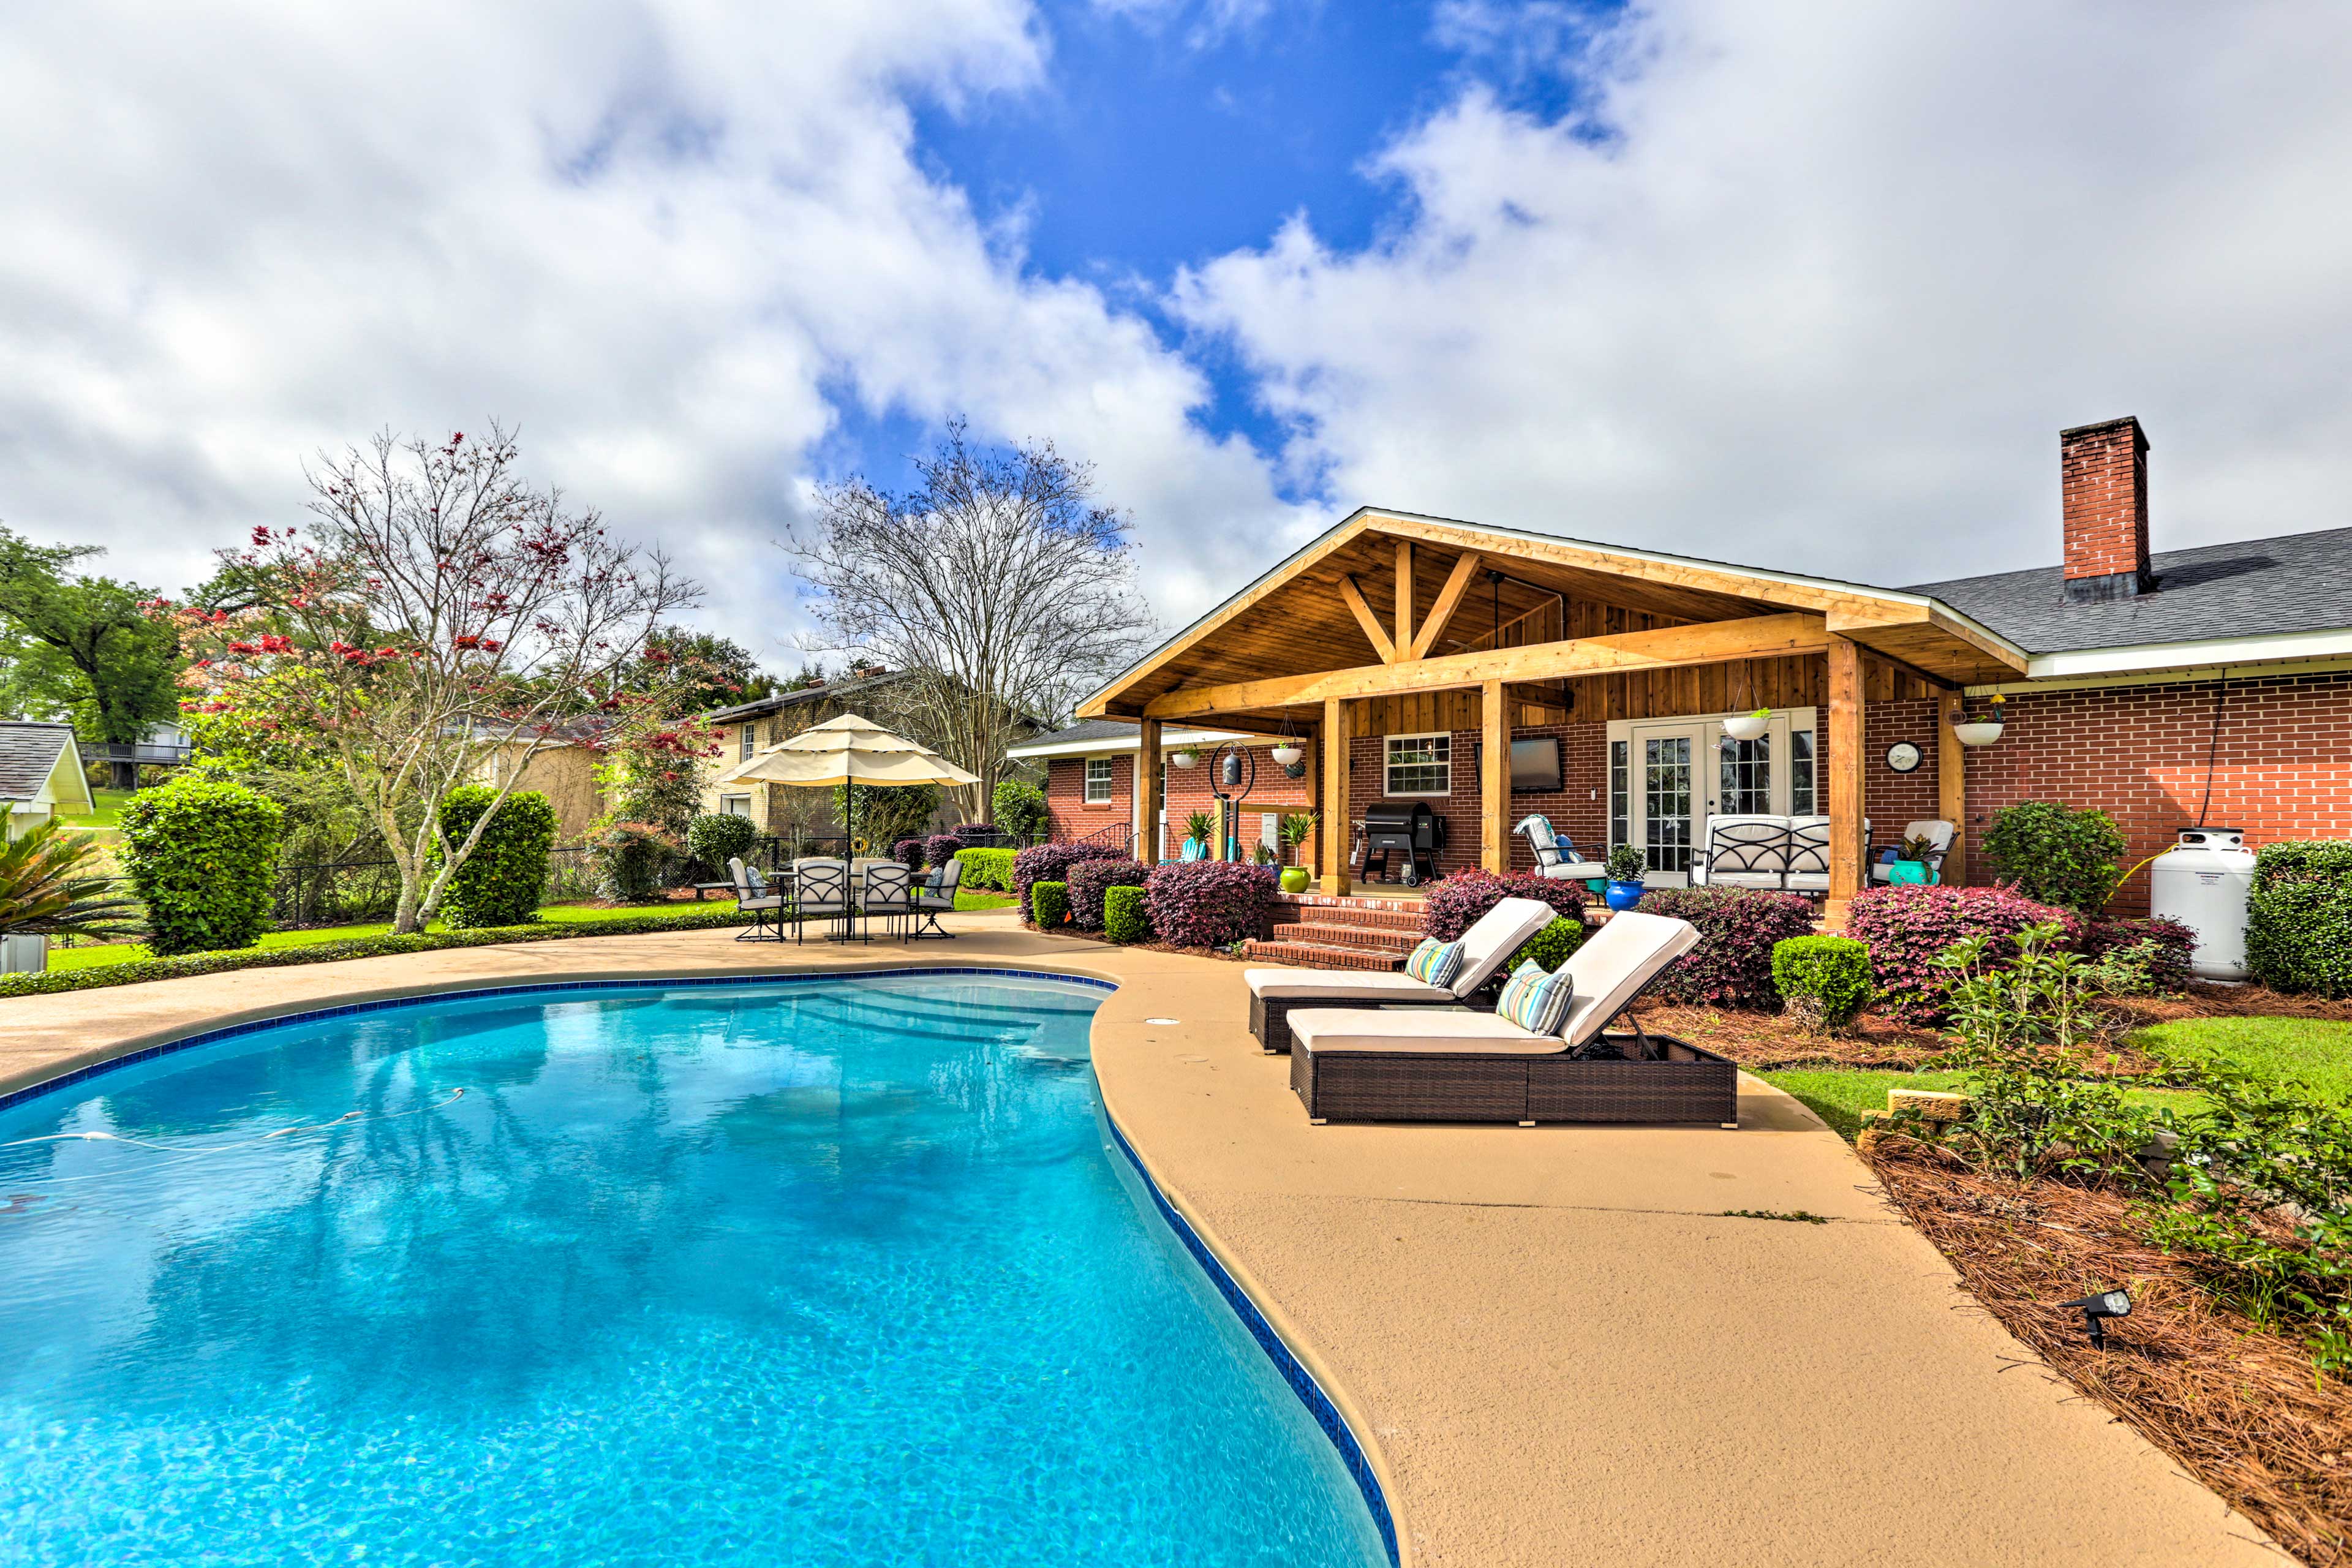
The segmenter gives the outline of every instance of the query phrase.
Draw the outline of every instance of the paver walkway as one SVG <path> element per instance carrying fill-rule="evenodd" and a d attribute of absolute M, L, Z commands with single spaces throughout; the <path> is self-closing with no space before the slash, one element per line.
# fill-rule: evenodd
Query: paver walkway
<path fill-rule="evenodd" d="M 1570 1564 L 2277 1565 L 2287 1558 L 2130 1430 L 2081 1399 L 1962 1294 L 1948 1264 L 1874 1197 L 1866 1168 L 1793 1100 L 1744 1079 L 1740 1129 L 1310 1128 L 1286 1087 L 1286 1060 L 1259 1055 L 1245 1030 L 1245 991 L 1233 964 L 1037 936 L 1000 914 L 950 917 L 962 940 L 908 948 L 736 944 L 726 931 L 588 939 L 236 973 L 0 1003 L 0 1092 L 173 1033 L 334 1001 L 531 979 L 983 963 L 1063 969 L 1121 981 L 1097 1017 L 1094 1052 L 1107 1102 L 1160 1181 L 1217 1247 L 1370 1440 L 1414 1563 L 1430 1568 L 1559 1568 Z M 1827 1226 L 1723 1217 L 1728 1209 L 1814 1212 Z"/>

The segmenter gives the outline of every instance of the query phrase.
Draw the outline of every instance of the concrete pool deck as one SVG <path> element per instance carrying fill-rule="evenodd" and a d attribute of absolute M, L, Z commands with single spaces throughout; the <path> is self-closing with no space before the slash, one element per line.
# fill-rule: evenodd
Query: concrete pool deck
<path fill-rule="evenodd" d="M 1154 1176 L 1331 1393 L 1373 1455 L 1410 1563 L 1428 1568 L 1515 1568 L 1586 1563 L 2279 1564 L 2291 1560 L 2158 1451 L 2073 1391 L 1965 1296 L 1943 1258 L 1878 1199 L 1865 1167 L 1801 1105 L 1756 1080 L 1742 1079 L 1739 1129 L 1310 1127 L 1287 1086 L 1286 1060 L 1260 1055 L 1246 1030 L 1246 993 L 1235 964 L 1034 934 L 996 913 L 948 917 L 954 943 L 738 944 L 728 931 L 604 937 L 251 971 L 0 1002 L 0 1093 L 205 1028 L 346 1002 L 531 981 L 953 965 L 1045 968 L 1117 981 L 1093 1027 L 1105 1103 Z M 1735 1209 L 1821 1214 L 1826 1225 L 1725 1217 Z"/>

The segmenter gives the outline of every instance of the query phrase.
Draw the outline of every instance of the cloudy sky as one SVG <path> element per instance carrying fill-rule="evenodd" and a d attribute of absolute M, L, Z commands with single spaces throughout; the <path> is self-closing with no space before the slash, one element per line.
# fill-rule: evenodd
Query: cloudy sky
<path fill-rule="evenodd" d="M 2352 524 L 2352 8 L 2336 0 L 1664 0 L 1629 9 L 1546 0 L 766 0 L 148 5 L 85 1 L 0 11 L 0 520 L 29 536 L 106 544 L 109 571 L 173 591 L 255 523 L 296 519 L 304 456 L 373 432 L 519 424 L 532 471 L 684 558 L 713 591 L 704 619 L 777 659 L 801 620 L 778 538 L 820 481 L 861 470 L 889 486 L 953 415 L 987 438 L 1052 437 L 1134 516 L 1150 596 L 1178 623 L 1360 502 L 1894 584 L 2055 560 L 2057 428 L 2136 412 L 2152 434 L 2158 547 Z"/>

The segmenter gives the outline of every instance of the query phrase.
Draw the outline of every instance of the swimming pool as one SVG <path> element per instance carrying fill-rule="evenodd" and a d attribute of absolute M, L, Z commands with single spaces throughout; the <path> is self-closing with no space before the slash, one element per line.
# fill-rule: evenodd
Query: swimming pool
<path fill-rule="evenodd" d="M 1389 1560 L 1374 1519 L 1330 1441 L 1159 1215 L 1100 1118 L 1087 1044 L 1098 991 L 1068 982 L 970 973 L 582 988 L 430 1001 L 283 1024 L 117 1069 L 0 1110 L 0 1560 L 49 1563 L 318 1562 L 633 1563 L 1375 1565 Z"/>

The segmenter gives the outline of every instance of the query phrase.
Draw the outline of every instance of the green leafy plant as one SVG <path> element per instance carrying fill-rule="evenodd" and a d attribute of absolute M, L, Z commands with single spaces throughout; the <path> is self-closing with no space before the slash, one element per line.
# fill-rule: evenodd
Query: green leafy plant
<path fill-rule="evenodd" d="M 1996 811 L 1980 847 L 2001 882 L 2024 897 L 2085 914 L 2095 913 L 2107 900 L 2122 879 L 2119 859 L 2126 845 L 2124 835 L 2108 813 L 2095 809 L 2076 810 L 2054 802 L 2031 801 Z"/>
<path fill-rule="evenodd" d="M 739 816 L 730 811 L 698 811 L 686 826 L 686 851 L 707 867 L 714 878 L 727 875 L 727 861 L 744 859 L 760 841 L 760 826 L 748 816 Z"/>
<path fill-rule="evenodd" d="M 1899 847 L 1898 856 L 1901 859 L 1924 863 L 1932 859 L 1936 849 L 1934 840 L 1926 834 L 1905 837 Z"/>
<path fill-rule="evenodd" d="M 1040 930 L 1052 930 L 1065 923 L 1068 916 L 1067 884 L 1061 881 L 1038 881 L 1030 886 L 1030 908 L 1033 923 Z"/>
<path fill-rule="evenodd" d="M 1144 888 L 1139 885 L 1121 885 L 1107 888 L 1104 896 L 1104 931 L 1110 941 L 1125 945 L 1150 941 L 1151 933 Z"/>
<path fill-rule="evenodd" d="M 52 817 L 39 823 L 0 849 L 0 934 L 65 936 L 112 941 L 139 932 L 137 900 L 113 893 L 113 880 L 91 870 L 100 852 L 96 840 L 87 834 L 66 829 Z"/>
<path fill-rule="evenodd" d="M 1866 943 L 1843 936 L 1811 934 L 1786 938 L 1775 943 L 1771 951 L 1771 977 L 1788 1012 L 1813 1032 L 1836 1034 L 1845 1029 L 1874 994 L 1870 952 Z"/>
<path fill-rule="evenodd" d="M 1186 821 L 1186 834 L 1188 839 L 1205 845 L 1210 843 L 1214 829 L 1211 815 L 1204 811 L 1193 811 L 1188 815 Z"/>
<path fill-rule="evenodd" d="M 2336 997 L 2352 995 L 2352 841 L 2282 841 L 2259 849 L 2250 900 L 2246 941 L 2249 967 L 2254 978 L 2276 990 Z"/>
<path fill-rule="evenodd" d="M 120 814 L 123 863 L 149 915 L 149 948 L 160 956 L 247 947 L 268 928 L 284 811 L 277 803 L 240 784 L 184 777 L 162 787 L 137 794 Z"/>
<path fill-rule="evenodd" d="M 992 793 L 994 824 L 1024 843 L 1042 835 L 1049 828 L 1050 817 L 1045 794 L 1036 785 L 1021 779 L 1007 778 L 999 781 Z"/>
<path fill-rule="evenodd" d="M 556 813 L 543 793 L 516 790 L 499 804 L 496 789 L 475 784 L 454 789 L 444 795 L 440 810 L 441 837 L 452 844 L 462 842 L 485 814 L 496 810 L 472 851 L 446 885 L 441 906 L 443 920 L 452 929 L 513 926 L 533 921 L 547 885 L 551 852 L 558 826 Z"/>
<path fill-rule="evenodd" d="M 1550 921 L 1526 942 L 1499 970 L 1504 974 L 1515 972 L 1521 963 L 1532 961 L 1548 971 L 1556 972 L 1572 957 L 1587 939 L 1588 930 L 1580 918 L 1557 917 Z"/>
<path fill-rule="evenodd" d="M 1609 852 L 1603 866 L 1609 880 L 1628 883 L 1639 883 L 1643 880 L 1647 869 L 1645 858 L 1642 850 L 1633 845 L 1619 845 Z"/>
<path fill-rule="evenodd" d="M 1300 847 L 1314 832 L 1319 818 L 1319 813 L 1310 812 L 1285 814 L 1280 819 L 1279 833 L 1286 852 L 1286 858 L 1295 863 Z"/>

